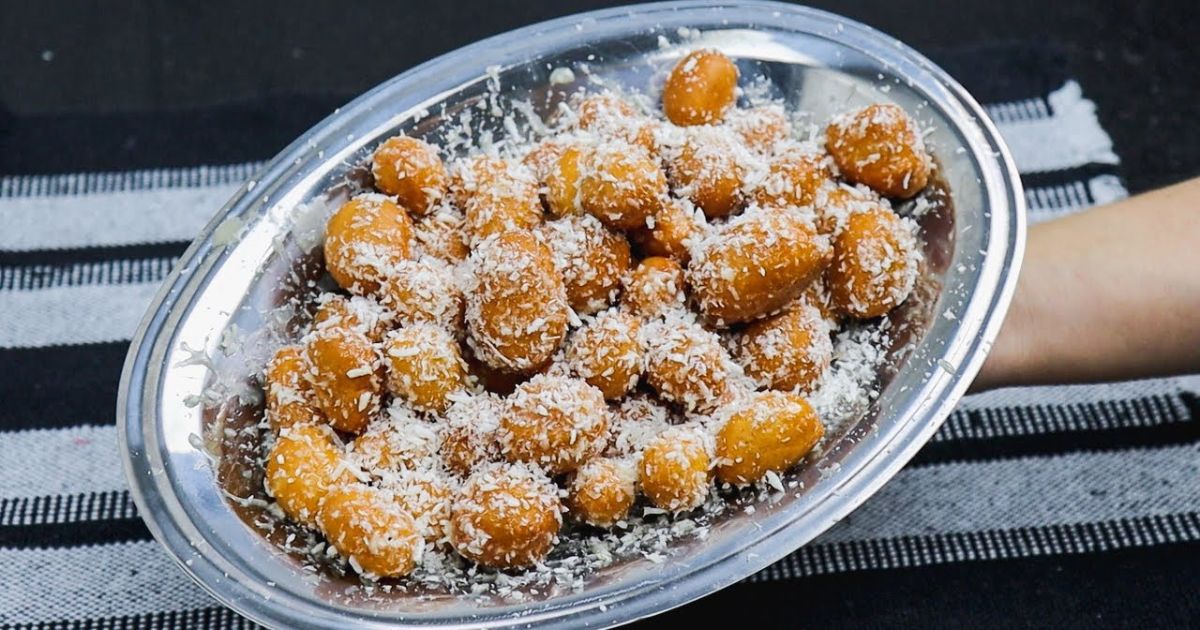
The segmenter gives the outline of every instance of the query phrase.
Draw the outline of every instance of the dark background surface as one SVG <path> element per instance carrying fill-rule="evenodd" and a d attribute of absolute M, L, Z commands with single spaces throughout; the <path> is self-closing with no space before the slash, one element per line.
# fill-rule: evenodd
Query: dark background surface
<path fill-rule="evenodd" d="M 420 62 L 486 36 L 540 20 L 600 6 L 581 2 L 393 2 L 266 3 L 104 3 L 0 2 L 0 174 L 106 170 L 236 162 L 268 158 L 313 124 L 369 87 Z M 1048 2 L 1041 0 L 864 0 L 814 3 L 894 34 L 945 66 L 969 86 L 982 83 L 965 73 L 990 72 L 985 61 L 992 51 L 1007 50 L 1006 76 L 985 83 L 994 85 L 1046 75 L 1042 66 L 1020 74 L 1022 49 L 1037 50 L 1028 63 L 1042 65 L 1049 57 L 1097 103 L 1102 124 L 1113 137 L 1129 188 L 1135 192 L 1200 174 L 1200 22 L 1194 1 Z M 654 620 L 668 625 L 890 627 L 1196 627 L 1200 622 L 1199 545 L 1178 544 L 1080 556 L 1046 557 L 843 574 L 792 581 L 738 585 Z"/>

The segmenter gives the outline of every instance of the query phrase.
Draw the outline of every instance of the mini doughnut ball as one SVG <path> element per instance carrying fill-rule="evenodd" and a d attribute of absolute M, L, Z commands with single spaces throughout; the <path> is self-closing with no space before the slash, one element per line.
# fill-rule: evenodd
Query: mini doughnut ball
<path fill-rule="evenodd" d="M 555 138 L 547 138 L 534 145 L 525 155 L 522 159 L 522 164 L 531 170 L 534 176 L 540 180 L 546 177 L 555 162 L 565 149 L 565 144 Z"/>
<path fill-rule="evenodd" d="M 771 153 L 777 144 L 791 136 L 792 131 L 790 123 L 782 107 L 774 104 L 747 109 L 735 109 L 730 111 L 728 121 L 730 126 L 750 149 L 763 154 Z"/>
<path fill-rule="evenodd" d="M 570 339 L 567 349 L 566 358 L 574 372 L 589 384 L 599 389 L 606 399 L 614 400 L 619 399 L 636 387 L 645 365 L 645 349 L 640 335 L 641 323 L 637 317 L 629 313 L 613 309 L 601 313 L 576 331 Z"/>
<path fill-rule="evenodd" d="M 689 198 L 709 219 L 724 217 L 741 208 L 743 201 L 742 188 L 745 175 L 736 138 L 728 129 L 716 127 L 697 127 L 689 132 L 685 141 L 670 161 L 671 185 L 677 196 Z"/>
<path fill-rule="evenodd" d="M 787 391 L 809 391 L 829 366 L 832 358 L 833 349 L 828 325 L 816 308 L 800 302 L 783 313 L 752 323 L 738 337 L 736 354 L 747 375 L 763 387 Z"/>
<path fill-rule="evenodd" d="M 696 245 L 688 269 L 688 281 L 700 310 L 707 319 L 717 325 L 746 322 L 775 311 L 793 299 L 824 270 L 830 255 L 830 247 L 826 238 L 817 234 L 811 222 L 798 212 L 752 209 L 731 221 Z"/>
<path fill-rule="evenodd" d="M 384 374 L 383 363 L 374 345 L 364 334 L 343 328 L 333 327 L 314 331 L 307 341 L 305 352 L 312 369 L 308 376 L 317 405 L 334 428 L 349 433 L 359 433 L 364 429 L 371 418 L 379 412 L 384 388 Z"/>
<path fill-rule="evenodd" d="M 831 301 L 838 310 L 855 318 L 866 319 L 882 316 L 907 299 L 915 283 L 920 256 L 912 230 L 894 213 L 884 208 L 854 214 L 849 217 L 845 227 L 835 240 L 833 261 L 826 275 Z"/>
<path fill-rule="evenodd" d="M 731 361 L 716 334 L 680 317 L 669 317 L 666 321 L 651 322 L 647 327 L 646 337 L 648 345 L 647 360 L 647 379 L 652 388 L 665 400 L 678 405 L 691 412 L 706 413 L 714 409 L 717 402 L 729 387 L 727 367 Z"/>
<path fill-rule="evenodd" d="M 789 208 L 813 205 L 821 188 L 831 182 L 831 174 L 822 156 L 793 150 L 782 153 L 771 160 L 768 173 L 755 189 L 754 202 L 762 208 Z"/>
<path fill-rule="evenodd" d="M 400 504 L 378 489 L 359 483 L 332 488 L 319 514 L 319 524 L 331 545 L 347 558 L 352 568 L 365 577 L 378 578 L 401 577 L 410 573 L 419 561 L 423 552 L 423 542 L 413 518 Z"/>
<path fill-rule="evenodd" d="M 384 282 L 380 291 L 380 301 L 393 312 L 396 322 L 402 325 L 409 325 L 421 322 L 433 323 L 452 331 L 462 331 L 463 325 L 465 302 L 462 290 L 457 281 L 452 267 L 435 258 L 402 261 L 394 266 L 389 277 Z"/>
<path fill-rule="evenodd" d="M 529 372 L 545 364 L 561 344 L 566 334 L 570 309 L 562 277 L 555 268 L 552 251 L 532 233 L 512 231 L 484 243 L 470 256 L 475 287 L 468 291 L 467 323 L 469 344 L 477 357 L 494 368 L 511 372 Z"/>
<path fill-rule="evenodd" d="M 454 205 L 463 210 L 478 191 L 487 186 L 497 177 L 508 168 L 508 163 L 503 159 L 482 154 L 477 154 L 461 159 L 453 163 L 449 169 L 449 187 L 450 197 Z"/>
<path fill-rule="evenodd" d="M 609 126 L 614 119 L 625 119 L 634 117 L 638 114 L 630 103 L 611 93 L 591 95 L 580 101 L 577 107 L 578 123 L 581 129 L 592 129 L 598 127 Z"/>
<path fill-rule="evenodd" d="M 630 461 L 608 458 L 596 458 L 579 468 L 570 484 L 567 502 L 568 512 L 580 521 L 596 527 L 607 528 L 612 527 L 627 517 L 636 497 L 637 470 Z"/>
<path fill-rule="evenodd" d="M 910 198 L 927 185 L 931 168 L 931 161 L 916 123 L 901 107 L 890 104 L 875 104 L 834 118 L 826 129 L 826 148 L 843 176 L 851 182 L 865 185 L 887 197 Z"/>
<path fill-rule="evenodd" d="M 402 206 L 416 216 L 423 216 L 429 213 L 447 193 L 449 177 L 436 149 L 421 140 L 405 136 L 395 136 L 383 142 L 376 150 L 372 159 L 372 171 L 377 189 L 387 194 L 396 196 Z"/>
<path fill-rule="evenodd" d="M 387 369 L 387 387 L 392 394 L 406 401 L 415 409 L 428 413 L 442 413 L 451 405 L 451 395 L 464 389 L 468 384 L 469 374 L 455 338 L 441 326 L 425 322 L 420 322 L 391 332 L 383 343 L 383 352 Z"/>
<path fill-rule="evenodd" d="M 529 566 L 544 560 L 555 543 L 562 520 L 562 506 L 558 498 L 558 490 L 541 471 L 523 464 L 492 464 L 477 470 L 464 484 L 452 508 L 451 539 L 454 547 L 462 556 L 479 564 L 500 569 L 509 569 Z"/>
<path fill-rule="evenodd" d="M 737 67 L 729 57 L 715 50 L 697 50 L 687 55 L 676 64 L 666 79 L 662 94 L 663 112 L 672 123 L 682 126 L 713 124 L 721 121 L 729 109 L 734 105 L 739 74 Z"/>
<path fill-rule="evenodd" d="M 328 221 L 324 245 L 325 266 L 338 285 L 354 294 L 363 295 L 374 293 L 391 266 L 410 257 L 412 251 L 413 229 L 411 218 L 390 199 L 377 194 L 367 194 L 358 196 L 344 204 Z"/>
<path fill-rule="evenodd" d="M 736 485 L 744 485 L 756 482 L 770 472 L 782 473 L 794 466 L 811 450 L 824 434 L 824 428 L 810 404 L 802 397 L 791 393 L 770 391 L 757 393 L 729 417 L 720 428 L 716 437 L 716 475 L 719 480 Z"/>
<path fill-rule="evenodd" d="M 324 294 L 318 298 L 319 307 L 313 316 L 313 329 L 341 327 L 357 331 L 365 335 L 373 342 L 379 342 L 394 324 L 394 314 L 371 298 L 359 296 L 347 298 L 337 294 Z"/>
<path fill-rule="evenodd" d="M 533 228 L 542 221 L 542 206 L 536 178 L 524 165 L 504 163 L 504 167 L 484 177 L 466 203 L 464 210 L 466 230 L 472 243 L 477 244 L 490 236 L 513 230 L 519 231 Z"/>
<path fill-rule="evenodd" d="M 641 249 L 646 256 L 665 257 L 672 258 L 685 265 L 690 259 L 689 247 L 692 242 L 699 240 L 707 228 L 703 213 L 695 212 L 691 203 L 676 199 L 670 199 L 652 219 L 652 226 L 636 230 L 630 233 L 630 237 Z"/>
<path fill-rule="evenodd" d="M 648 443 L 642 453 L 639 474 L 639 482 L 643 493 L 656 507 L 673 512 L 687 511 L 699 507 L 707 497 L 711 489 L 712 440 L 699 430 L 689 427 L 681 426 L 669 428 Z"/>
<path fill-rule="evenodd" d="M 496 440 L 496 434 L 503 409 L 503 403 L 492 394 L 460 395 L 456 397 L 444 417 L 439 446 L 439 452 L 447 469 L 463 477 L 468 476 L 483 463 L 499 460 L 499 446 Z"/>
<path fill-rule="evenodd" d="M 578 314 L 593 314 L 615 302 L 620 292 L 623 280 L 631 266 L 631 253 L 628 241 L 623 235 L 610 231 L 592 215 L 577 215 L 544 224 L 538 231 L 552 251 L 556 269 L 561 273 L 569 304 Z"/>
<path fill-rule="evenodd" d="M 465 260 L 470 251 L 465 226 L 465 217 L 460 211 L 446 204 L 416 222 L 414 228 L 414 235 L 417 243 L 424 254 L 452 264 Z"/>
<path fill-rule="evenodd" d="M 393 479 L 387 481 L 384 487 L 393 494 L 395 501 L 412 516 L 418 533 L 430 544 L 437 545 L 448 544 L 451 512 L 455 489 L 452 483 L 445 478 L 443 474 L 431 469 L 416 469 L 403 471 Z"/>
<path fill-rule="evenodd" d="M 570 472 L 602 450 L 608 441 L 608 412 L 601 392 L 583 381 L 566 377 L 540 374 L 518 386 L 508 398 L 500 419 L 497 438 L 502 454 L 512 463 L 522 462 L 537 465 L 552 475 Z"/>
<path fill-rule="evenodd" d="M 579 195 L 582 207 L 610 227 L 620 230 L 628 230 L 647 226 L 647 220 L 661 210 L 667 198 L 668 187 L 664 173 L 657 162 L 645 151 L 623 142 L 610 141 L 593 148 L 584 156 Z"/>
<path fill-rule="evenodd" d="M 349 458 L 367 471 L 399 471 L 428 466 L 435 457 L 439 444 L 439 435 L 435 425 L 421 420 L 405 407 L 393 402 L 389 410 L 390 417 L 372 422 L 363 433 L 356 437 L 352 443 Z"/>
<path fill-rule="evenodd" d="M 297 346 L 285 346 L 278 350 L 266 367 L 264 388 L 266 401 L 266 418 L 272 431 L 276 433 L 285 428 L 304 423 L 323 422 L 320 412 L 315 406 L 306 375 L 311 369 L 301 347 Z"/>
<path fill-rule="evenodd" d="M 817 227 L 821 233 L 836 236 L 844 229 L 851 215 L 860 212 L 878 210 L 889 210 L 889 208 L 876 194 L 865 187 L 854 187 L 843 184 L 841 185 L 824 187 L 818 194 L 816 202 L 818 213 Z"/>
<path fill-rule="evenodd" d="M 545 186 L 545 200 L 549 212 L 556 217 L 561 217 L 583 213 L 580 196 L 581 171 L 580 162 L 583 151 L 579 146 L 566 146 L 556 157 L 549 166 L 543 179 Z"/>
<path fill-rule="evenodd" d="M 684 291 L 685 279 L 683 267 L 673 259 L 655 256 L 643 259 L 629 276 L 622 304 L 632 313 L 644 317 L 652 317 L 673 309 L 681 309 L 684 305 Z"/>
<path fill-rule="evenodd" d="M 316 526 L 318 513 L 332 486 L 350 481 L 351 477 L 343 465 L 343 452 L 328 427 L 306 424 L 297 424 L 283 429 L 265 459 L 265 484 L 269 493 L 289 517 L 308 526 Z"/>

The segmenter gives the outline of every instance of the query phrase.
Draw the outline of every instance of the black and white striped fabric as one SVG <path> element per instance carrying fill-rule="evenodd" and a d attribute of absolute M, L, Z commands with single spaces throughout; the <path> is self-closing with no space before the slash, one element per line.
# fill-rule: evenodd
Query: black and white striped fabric
<path fill-rule="evenodd" d="M 114 418 L 116 384 L 128 341 L 150 298 L 190 239 L 259 164 L 241 163 L 205 167 L 0 178 L 0 586 L 0 625 L 4 628 L 237 628 L 251 625 L 216 603 L 174 566 L 143 526 L 126 489 L 117 452 Z M 743 595 L 772 583 L 795 582 L 800 590 L 821 576 L 845 576 L 841 588 L 880 588 L 922 579 L 970 579 L 972 566 L 989 561 L 1084 556 L 1200 541 L 1199 377 L 1188 377 L 1095 386 L 1021 388 L 988 393 L 967 399 L 908 467 L 856 512 L 819 539 L 733 589 Z M 1025 176 L 1031 221 L 1050 219 L 1124 197 L 1117 156 L 1080 84 L 1067 79 L 1046 90 L 987 105 Z M 903 571 L 941 566 L 961 571 L 948 578 Z"/>

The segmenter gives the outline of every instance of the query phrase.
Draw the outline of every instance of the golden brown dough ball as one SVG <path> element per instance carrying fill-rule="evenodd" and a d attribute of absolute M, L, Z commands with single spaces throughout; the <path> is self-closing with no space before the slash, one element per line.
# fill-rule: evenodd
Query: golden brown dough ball
<path fill-rule="evenodd" d="M 570 472 L 602 450 L 608 439 L 608 412 L 601 392 L 583 381 L 566 377 L 540 374 L 518 386 L 508 398 L 500 419 L 497 435 L 502 454 L 511 462 L 523 462 L 540 466 L 550 474 Z"/>
<path fill-rule="evenodd" d="M 622 303 L 633 313 L 645 317 L 651 317 L 675 308 L 682 308 L 684 304 L 684 270 L 677 261 L 668 258 L 654 256 L 643 259 L 630 275 Z"/>
<path fill-rule="evenodd" d="M 469 376 L 467 366 L 460 353 L 458 344 L 452 335 L 439 325 L 422 322 L 403 327 L 390 333 L 384 343 L 383 349 L 387 370 L 387 387 L 392 394 L 406 401 L 417 410 L 429 413 L 440 413 L 445 411 L 451 403 L 451 395 L 466 388 Z"/>
<path fill-rule="evenodd" d="M 855 213 L 848 218 L 846 225 L 835 241 L 833 261 L 826 276 L 832 302 L 840 311 L 857 318 L 866 319 L 882 316 L 905 300 L 911 292 L 916 278 L 919 256 L 913 233 L 896 214 L 884 208 L 880 207 L 870 211 Z"/>
<path fill-rule="evenodd" d="M 387 481 L 385 487 L 392 493 L 397 503 L 412 516 L 418 533 L 430 544 L 440 545 L 449 541 L 449 526 L 455 490 L 450 482 L 440 473 L 431 469 L 404 470 L 393 479 Z"/>
<path fill-rule="evenodd" d="M 612 232 L 591 215 L 577 215 L 543 224 L 539 231 L 552 250 L 556 269 L 561 273 L 569 304 L 578 314 L 592 314 L 615 302 L 623 281 L 631 266 L 631 255 L 629 243 L 623 235 Z"/>
<path fill-rule="evenodd" d="M 265 377 L 266 418 L 272 431 L 277 433 L 282 429 L 302 423 L 323 422 L 319 412 L 314 403 L 306 375 L 311 369 L 301 347 L 297 346 L 286 346 L 279 349 L 267 366 Z"/>
<path fill-rule="evenodd" d="M 762 208 L 788 208 L 813 205 L 822 186 L 831 182 L 831 175 L 823 156 L 792 150 L 780 154 L 771 159 L 769 172 L 756 188 L 754 194 L 754 202 Z"/>
<path fill-rule="evenodd" d="M 767 154 L 771 153 L 779 142 L 790 137 L 792 132 L 791 125 L 782 107 L 775 105 L 768 105 L 743 110 L 735 109 L 730 112 L 729 125 L 749 148 L 760 153 Z"/>
<path fill-rule="evenodd" d="M 376 349 L 368 338 L 360 332 L 334 327 L 314 331 L 308 340 L 305 351 L 312 368 L 309 377 L 317 405 L 334 428 L 349 433 L 359 433 L 365 428 L 371 417 L 379 412 L 384 388 L 384 374 L 383 363 Z"/>
<path fill-rule="evenodd" d="M 465 301 L 462 290 L 455 277 L 453 268 L 436 259 L 430 258 L 403 261 L 393 267 L 391 274 L 383 284 L 380 293 L 380 301 L 393 312 L 396 322 L 402 326 L 422 322 L 434 323 L 455 332 L 462 330 L 465 306 Z"/>
<path fill-rule="evenodd" d="M 798 463 L 815 445 L 824 433 L 824 428 L 813 409 L 803 397 L 792 393 L 770 391 L 757 393 L 727 419 L 716 435 L 716 476 L 723 482 L 739 485 L 754 483 L 770 472 L 782 473 Z"/>
<path fill-rule="evenodd" d="M 551 214 L 561 217 L 583 213 L 579 191 L 582 177 L 580 161 L 584 151 L 578 146 L 566 146 L 557 156 L 548 167 L 544 178 L 546 203 Z"/>
<path fill-rule="evenodd" d="M 707 227 L 702 214 L 694 212 L 691 204 L 678 199 L 670 199 L 652 219 L 653 226 L 636 230 L 629 234 L 646 256 L 670 257 L 685 265 L 690 259 L 689 245 L 702 236 Z"/>
<path fill-rule="evenodd" d="M 615 94 L 605 93 L 587 96 L 577 105 L 578 123 L 582 129 L 590 129 L 600 126 L 608 126 L 613 119 L 632 118 L 638 114 L 632 105 Z"/>
<path fill-rule="evenodd" d="M 520 164 L 505 163 L 504 168 L 482 179 L 464 207 L 466 230 L 473 245 L 477 244 L 491 236 L 513 230 L 521 231 L 530 229 L 541 223 L 543 212 L 537 180 L 527 168 Z"/>
<path fill-rule="evenodd" d="M 628 230 L 647 226 L 647 219 L 655 215 L 663 206 L 667 198 L 667 183 L 660 165 L 645 151 L 623 142 L 608 141 L 590 150 L 583 158 L 579 197 L 583 208 L 614 229 Z"/>
<path fill-rule="evenodd" d="M 872 191 L 862 186 L 856 187 L 843 184 L 823 188 L 818 194 L 816 205 L 818 212 L 817 228 L 821 233 L 836 236 L 843 230 L 851 215 L 860 212 L 879 209 L 888 210 L 884 202 Z"/>
<path fill-rule="evenodd" d="M 468 476 L 480 465 L 498 459 L 499 447 L 496 441 L 496 433 L 503 408 L 502 402 L 491 394 L 456 397 L 445 415 L 439 446 L 439 451 L 446 466 L 450 471 L 464 477 Z"/>
<path fill-rule="evenodd" d="M 566 357 L 575 373 L 603 393 L 605 398 L 612 400 L 619 399 L 635 387 L 644 369 L 645 351 L 640 335 L 641 325 L 640 320 L 632 314 L 613 309 L 601 313 L 574 333 L 567 348 Z"/>
<path fill-rule="evenodd" d="M 412 220 L 400 207 L 382 195 L 368 194 L 358 196 L 344 204 L 330 219 L 327 225 L 324 246 L 325 265 L 329 273 L 342 288 L 359 295 L 374 294 L 390 266 L 411 256 L 413 235 Z"/>
<path fill-rule="evenodd" d="M 356 572 L 367 577 L 382 578 L 405 576 L 413 570 L 423 550 L 423 542 L 413 518 L 393 499 L 378 489 L 359 483 L 332 488 L 319 514 L 319 523 L 328 540 L 349 562 Z"/>
<path fill-rule="evenodd" d="M 465 229 L 465 216 L 458 210 L 450 206 L 443 206 L 416 222 L 414 228 L 414 236 L 423 253 L 452 264 L 464 261 L 469 254 L 468 238 Z"/>
<path fill-rule="evenodd" d="M 476 286 L 468 294 L 467 323 L 471 347 L 478 358 L 495 368 L 512 372 L 527 372 L 542 366 L 560 346 L 566 333 L 570 310 L 562 278 L 555 268 L 551 250 L 535 236 L 527 232 L 506 232 L 495 239 L 484 243 L 472 254 L 471 261 Z"/>
<path fill-rule="evenodd" d="M 546 177 L 554 163 L 566 148 L 562 142 L 554 138 L 547 138 L 540 141 L 529 150 L 522 159 L 522 164 L 529 168 L 536 178 L 541 180 Z"/>
<path fill-rule="evenodd" d="M 710 439 L 698 429 L 682 426 L 668 429 L 649 442 L 643 451 L 639 471 L 639 481 L 643 493 L 656 507 L 673 512 L 687 511 L 700 506 L 708 496 L 711 485 L 712 444 Z"/>
<path fill-rule="evenodd" d="M 728 355 L 715 334 L 679 316 L 674 316 L 660 322 L 652 322 L 647 326 L 646 337 L 648 346 L 647 359 L 647 380 L 663 399 L 678 405 L 689 411 L 705 413 L 712 410 L 717 402 L 728 389 Z"/>
<path fill-rule="evenodd" d="M 578 520 L 593 526 L 605 528 L 611 527 L 627 517 L 636 497 L 635 487 L 637 476 L 636 468 L 629 461 L 609 458 L 596 458 L 579 468 L 571 482 L 567 502 L 568 511 Z"/>
<path fill-rule="evenodd" d="M 780 314 L 755 322 L 746 328 L 738 338 L 737 355 L 745 373 L 763 387 L 787 391 L 796 390 L 809 391 L 829 366 L 833 351 L 828 325 L 816 308 L 800 303 Z"/>
<path fill-rule="evenodd" d="M 492 181 L 508 169 L 508 163 L 503 159 L 482 154 L 477 154 L 461 159 L 453 163 L 449 171 L 449 188 L 451 199 L 456 207 L 464 209 L 477 192 L 490 185 Z"/>
<path fill-rule="evenodd" d="M 719 123 L 734 103 L 739 73 L 731 59 L 722 53 L 712 50 L 698 50 L 687 55 L 675 65 L 665 82 L 662 96 L 664 113 L 671 122 L 681 126 Z"/>
<path fill-rule="evenodd" d="M 313 317 L 313 329 L 320 329 L 335 327 L 344 327 L 364 334 L 374 342 L 378 343 L 391 328 L 394 322 L 394 317 L 391 311 L 383 307 L 372 298 L 359 296 L 345 297 L 335 294 L 324 294 L 318 298 L 319 306 Z"/>
<path fill-rule="evenodd" d="M 402 206 L 414 215 L 425 216 L 447 194 L 448 174 L 435 148 L 420 140 L 405 136 L 395 136 L 383 142 L 376 150 L 372 159 L 372 170 L 377 188 L 384 193 L 396 196 Z"/>
<path fill-rule="evenodd" d="M 319 510 L 332 486 L 348 482 L 351 478 L 342 463 L 343 455 L 339 444 L 334 442 L 335 438 L 327 427 L 308 424 L 297 424 L 282 430 L 265 459 L 265 483 L 270 494 L 289 517 L 307 526 L 315 526 Z"/>
<path fill-rule="evenodd" d="M 741 191 L 745 174 L 739 155 L 740 148 L 726 129 L 711 127 L 698 127 L 690 132 L 676 154 L 671 158 L 671 187 L 678 196 L 688 198 L 710 218 L 724 217 L 739 209 L 744 201 Z"/>
<path fill-rule="evenodd" d="M 518 568 L 532 565 L 544 560 L 555 543 L 562 520 L 558 490 L 542 472 L 522 464 L 492 464 L 477 471 L 466 481 L 452 509 L 451 536 L 454 547 L 464 557 L 480 564 L 500 569 Z"/>
<path fill-rule="evenodd" d="M 733 220 L 693 248 L 693 258 L 688 267 L 688 280 L 700 310 L 709 320 L 718 325 L 745 322 L 775 311 L 793 299 L 821 273 L 829 259 L 830 248 L 825 237 L 819 236 L 811 224 L 800 214 L 787 211 L 752 209 Z"/>
<path fill-rule="evenodd" d="M 852 182 L 865 185 L 885 196 L 904 198 L 912 197 L 927 185 L 930 171 L 930 160 L 926 152 L 922 136 L 915 121 L 900 107 L 892 104 L 874 104 L 859 110 L 840 115 L 831 122 L 826 131 L 826 147 L 843 176 Z"/>
<path fill-rule="evenodd" d="M 428 466 L 435 456 L 439 445 L 439 435 L 435 425 L 419 419 L 410 411 L 393 402 L 389 410 L 390 417 L 370 423 L 365 431 L 354 439 L 351 445 L 350 459 L 369 473 L 390 471 L 394 472 Z"/>

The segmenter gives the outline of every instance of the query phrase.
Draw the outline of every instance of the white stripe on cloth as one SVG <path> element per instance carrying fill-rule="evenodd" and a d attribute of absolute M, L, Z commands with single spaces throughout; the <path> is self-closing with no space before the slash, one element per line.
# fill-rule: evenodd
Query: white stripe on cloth
<path fill-rule="evenodd" d="M 63 286 L 27 291 L 0 291 L 0 348 L 26 348 L 129 340 L 161 283 L 155 282 L 114 285 Z"/>
<path fill-rule="evenodd" d="M 1112 140 L 1099 123 L 1094 102 L 1083 97 L 1080 85 L 1072 80 L 1048 96 L 1050 116 L 1030 116 L 1018 119 L 994 121 L 1012 154 L 1020 173 L 1054 171 L 1092 163 L 1119 164 L 1119 158 L 1113 151 Z"/>
<path fill-rule="evenodd" d="M 0 499 L 51 495 L 69 495 L 127 489 L 118 450 L 116 427 L 110 426 L 82 426 L 63 429 L 31 430 L 0 433 Z"/>

